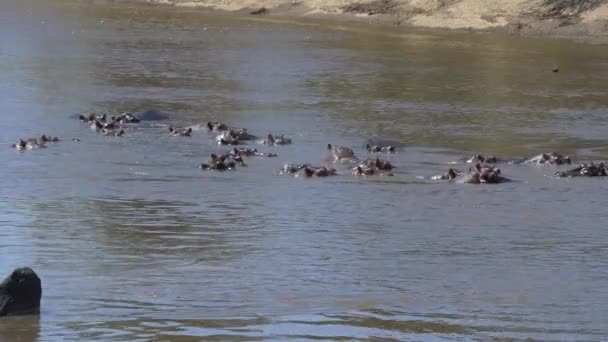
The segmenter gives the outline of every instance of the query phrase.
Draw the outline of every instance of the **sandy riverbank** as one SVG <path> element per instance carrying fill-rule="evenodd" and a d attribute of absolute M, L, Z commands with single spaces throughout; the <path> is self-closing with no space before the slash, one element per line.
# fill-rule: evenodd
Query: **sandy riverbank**
<path fill-rule="evenodd" d="M 197 7 L 262 15 L 280 15 L 356 19 L 362 21 L 441 29 L 492 31 L 519 35 L 536 36 L 564 37 L 600 43 L 608 43 L 608 1 L 604 0 L 359 0 L 355 1 L 351 0 L 133 0 L 149 4 L 182 7 Z"/>

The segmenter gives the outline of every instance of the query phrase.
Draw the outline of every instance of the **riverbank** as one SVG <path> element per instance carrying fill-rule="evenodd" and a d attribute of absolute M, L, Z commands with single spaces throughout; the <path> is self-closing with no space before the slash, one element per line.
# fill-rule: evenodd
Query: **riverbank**
<path fill-rule="evenodd" d="M 141 3 L 179 7 L 203 8 L 256 15 L 308 17 L 347 20 L 356 20 L 364 22 L 437 29 L 464 30 L 484 32 L 495 32 L 516 35 L 566 38 L 595 43 L 608 43 L 608 3 L 601 0 L 460 0 L 366 0 L 355 1 L 348 0 L 132 0 Z"/>

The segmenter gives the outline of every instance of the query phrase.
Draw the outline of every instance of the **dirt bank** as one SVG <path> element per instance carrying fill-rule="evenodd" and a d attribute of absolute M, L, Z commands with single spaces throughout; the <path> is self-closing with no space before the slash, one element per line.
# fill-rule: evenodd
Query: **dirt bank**
<path fill-rule="evenodd" d="M 566 37 L 604 43 L 608 43 L 608 0 L 134 0 L 151 4 L 161 4 L 182 7 L 202 7 L 222 10 L 252 13 L 252 15 L 280 15 L 345 17 L 374 22 L 382 22 L 400 25 L 410 25 L 420 27 L 504 32 L 514 34 L 541 36 Z"/>

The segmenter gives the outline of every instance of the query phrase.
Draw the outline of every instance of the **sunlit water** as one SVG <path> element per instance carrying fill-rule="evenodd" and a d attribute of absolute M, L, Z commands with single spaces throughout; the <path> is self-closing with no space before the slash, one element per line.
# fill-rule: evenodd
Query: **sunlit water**
<path fill-rule="evenodd" d="M 563 41 L 482 35 L 419 32 L 354 25 L 260 20 L 246 17 L 141 7 L 111 7 L 62 2 L 8 0 L 0 5 L 0 156 L 0 273 L 7 274 L 15 267 L 29 265 L 42 277 L 44 290 L 41 316 L 0 320 L 0 340 L 256 340 L 525 340 L 600 340 L 608 336 L 608 200 L 606 179 L 553 179 L 556 168 L 506 164 L 501 170 L 516 182 L 483 186 L 432 182 L 423 178 L 447 170 L 451 162 L 476 152 L 523 157 L 554 149 L 580 160 L 602 160 L 608 157 L 607 120 L 608 49 L 603 46 L 586 46 Z M 281 133 L 293 138 L 292 146 L 257 149 L 280 154 L 276 159 L 248 159 L 248 167 L 225 173 L 201 172 L 196 166 L 219 149 L 207 131 L 194 132 L 192 138 L 169 137 L 166 127 L 203 123 L 214 118 L 258 134 Z M 388 158 L 397 166 L 394 177 L 355 178 L 342 166 L 338 177 L 323 179 L 301 179 L 274 175 L 284 162 L 327 163 L 326 143 L 352 146 L 360 157 L 366 157 L 364 142 L 373 136 L 402 142 L 404 147 Z M 156 108 L 172 114 L 169 120 L 130 126 L 123 138 L 99 136 L 69 116 L 86 110 L 135 111 Z M 42 133 L 60 136 L 64 140 L 41 150 L 21 153 L 8 148 L 16 139 Z"/>

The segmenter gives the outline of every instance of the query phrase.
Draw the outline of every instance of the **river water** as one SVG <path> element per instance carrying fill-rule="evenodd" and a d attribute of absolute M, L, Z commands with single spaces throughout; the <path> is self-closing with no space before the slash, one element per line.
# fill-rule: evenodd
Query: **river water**
<path fill-rule="evenodd" d="M 554 166 L 504 165 L 501 171 L 515 182 L 496 185 L 447 184 L 423 178 L 450 168 L 450 162 L 477 152 L 522 157 L 555 150 L 579 160 L 608 159 L 608 47 L 555 40 L 423 31 L 287 19 L 263 19 L 197 11 L 89 4 L 65 1 L 7 0 L 0 5 L 0 180 L 0 271 L 3 276 L 17 266 L 31 266 L 42 278 L 44 291 L 40 316 L 1 319 L 0 340 L 173 341 L 206 340 L 514 340 L 595 341 L 608 337 L 608 183 L 606 179 L 553 179 Z M 221 151 L 207 131 L 194 132 L 191 138 L 169 137 L 166 127 L 203 123 L 214 118 L 258 134 L 281 133 L 294 139 L 293 146 L 257 148 L 279 154 L 278 159 L 248 159 L 248 167 L 225 173 L 202 172 L 196 167 L 212 152 Z M 356 178 L 340 167 L 341 175 L 325 179 L 304 179 L 273 175 L 284 162 L 326 163 L 326 143 L 351 146 L 360 157 L 366 157 L 365 140 L 378 137 L 403 143 L 398 152 L 387 157 L 397 166 L 394 177 Z M 70 116 L 89 110 L 135 112 L 154 108 L 170 113 L 170 119 L 129 127 L 124 137 L 103 137 Z M 41 150 L 20 153 L 9 148 L 17 139 L 43 133 L 61 136 L 63 141 Z"/>

